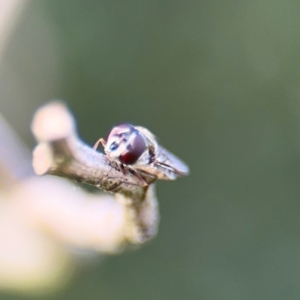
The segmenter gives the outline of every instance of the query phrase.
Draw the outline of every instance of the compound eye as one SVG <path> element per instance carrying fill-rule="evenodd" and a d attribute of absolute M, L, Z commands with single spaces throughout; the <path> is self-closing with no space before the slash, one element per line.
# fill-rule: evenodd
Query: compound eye
<path fill-rule="evenodd" d="M 127 135 L 134 131 L 135 129 L 132 125 L 128 124 L 119 124 L 121 125 L 116 126 L 111 130 L 106 138 L 106 142 L 107 141 L 113 137 L 122 136 Z"/>
<path fill-rule="evenodd" d="M 129 165 L 134 164 L 140 157 L 144 152 L 146 149 L 146 144 L 143 137 L 137 132 L 135 132 L 135 136 L 130 142 L 127 146 L 125 151 L 120 155 L 119 159 L 121 163 Z"/>

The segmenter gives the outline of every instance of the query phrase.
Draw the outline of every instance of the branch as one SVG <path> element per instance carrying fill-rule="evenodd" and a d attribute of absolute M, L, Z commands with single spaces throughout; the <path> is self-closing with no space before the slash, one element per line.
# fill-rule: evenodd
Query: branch
<path fill-rule="evenodd" d="M 77 136 L 75 129 L 75 123 L 73 117 L 62 103 L 57 102 L 53 102 L 39 109 L 35 114 L 32 125 L 32 130 L 39 143 L 34 152 L 33 164 L 35 172 L 40 175 L 49 174 L 65 177 L 84 183 L 89 184 L 108 192 L 114 193 L 116 199 L 123 207 L 127 221 L 124 230 L 125 238 L 129 243 L 140 244 L 150 239 L 156 234 L 158 221 L 158 214 L 154 183 L 152 178 L 144 178 L 149 185 L 145 186 L 141 185 L 140 179 L 129 172 L 125 174 L 116 166 L 111 164 L 105 155 L 97 152 L 82 142 Z"/>
<path fill-rule="evenodd" d="M 4 118 L 0 112 L 0 135 L 1 139 L 0 154 L 0 186 L 4 187 L 9 185 L 13 183 L 26 177 L 34 174 L 32 169 L 31 162 L 31 156 L 29 151 L 22 141 L 14 131 L 9 125 Z"/>
<path fill-rule="evenodd" d="M 0 0 L 0 59 L 2 59 L 2 57 L 1 57 L 4 52 L 5 48 L 7 45 L 13 29 L 17 22 L 21 13 L 29 1 L 23 0 Z"/>

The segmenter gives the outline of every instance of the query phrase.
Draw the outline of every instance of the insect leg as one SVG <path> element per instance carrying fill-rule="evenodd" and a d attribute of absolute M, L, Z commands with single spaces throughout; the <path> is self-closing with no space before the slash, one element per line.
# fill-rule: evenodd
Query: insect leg
<path fill-rule="evenodd" d="M 116 189 L 120 188 L 121 190 L 121 185 L 124 184 L 134 186 L 146 186 L 134 183 L 129 182 L 119 177 L 111 176 L 106 176 L 101 180 L 100 185 L 99 187 L 108 191 L 116 191 Z M 119 180 L 116 182 L 109 182 L 111 181 L 109 180 L 114 181 Z"/>
<path fill-rule="evenodd" d="M 93 150 L 97 150 L 98 147 L 100 143 L 101 143 L 104 148 L 105 148 L 106 143 L 104 139 L 102 138 L 100 138 L 95 144 L 93 147 Z"/>

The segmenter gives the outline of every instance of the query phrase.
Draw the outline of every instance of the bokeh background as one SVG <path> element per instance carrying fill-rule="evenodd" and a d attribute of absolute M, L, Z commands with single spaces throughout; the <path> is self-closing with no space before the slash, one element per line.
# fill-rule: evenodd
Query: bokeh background
<path fill-rule="evenodd" d="M 125 299 L 161 300 L 203 299 L 207 300 L 300 299 L 300 46 L 300 3 L 292 0 L 216 1 L 165 1 L 75 0 L 71 1 L 49 0 L 27 2 L 14 28 L 1 63 L 1 92 L 0 109 L 2 113 L 31 149 L 36 144 L 30 131 L 31 118 L 36 108 L 52 99 L 63 99 L 75 114 L 81 139 L 92 145 L 99 137 L 105 136 L 113 125 L 124 122 L 145 126 L 157 135 L 162 144 L 188 163 L 191 169 L 191 176 L 174 182 L 159 182 L 157 189 L 161 213 L 160 232 L 155 240 L 138 250 L 109 258 L 82 270 L 66 288 L 43 299 Z M 22 295 L 7 294 L 0 291 L 0 300 L 23 299 Z"/>

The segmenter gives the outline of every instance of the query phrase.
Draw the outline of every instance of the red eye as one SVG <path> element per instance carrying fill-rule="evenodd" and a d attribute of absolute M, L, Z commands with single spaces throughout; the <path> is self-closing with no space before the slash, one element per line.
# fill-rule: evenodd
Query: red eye
<path fill-rule="evenodd" d="M 119 159 L 121 163 L 129 165 L 134 164 L 140 157 L 146 149 L 146 144 L 142 136 L 137 132 L 134 132 L 135 136 L 131 143 L 127 145 L 127 149 L 120 155 Z"/>

